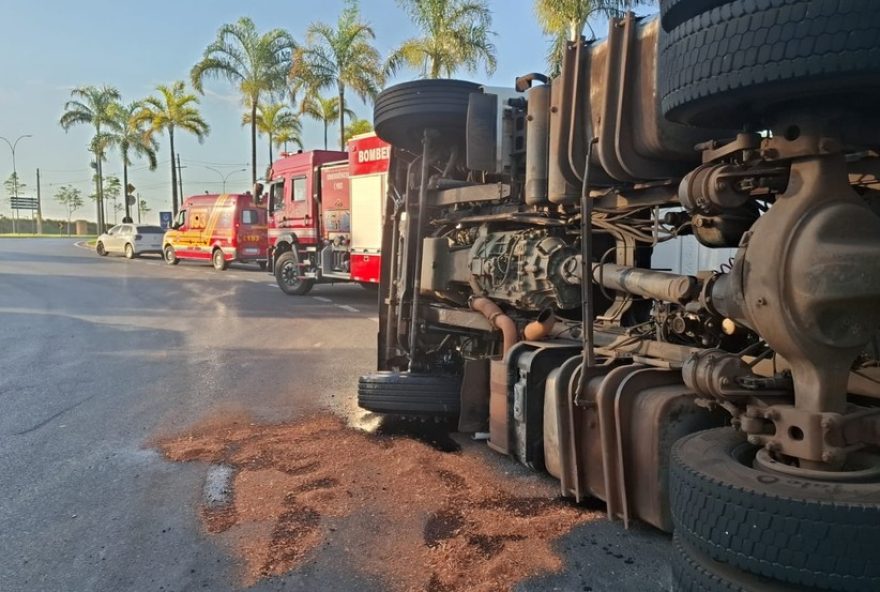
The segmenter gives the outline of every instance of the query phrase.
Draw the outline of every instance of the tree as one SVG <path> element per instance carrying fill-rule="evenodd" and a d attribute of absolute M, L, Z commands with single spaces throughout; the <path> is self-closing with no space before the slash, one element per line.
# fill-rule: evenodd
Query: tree
<path fill-rule="evenodd" d="M 346 90 L 351 89 L 363 100 L 372 99 L 384 84 L 385 74 L 379 52 L 371 43 L 375 36 L 371 26 L 361 21 L 357 0 L 348 0 L 338 19 L 336 27 L 320 22 L 309 26 L 305 47 L 298 48 L 294 53 L 290 73 L 295 89 L 305 88 L 307 96 L 316 96 L 322 89 L 336 86 L 339 105 L 338 115 L 339 119 L 340 149 L 345 150 L 345 115 L 350 112 L 346 108 Z"/>
<path fill-rule="evenodd" d="M 364 119 L 356 119 L 347 126 L 345 132 L 345 138 L 346 142 L 355 136 L 373 131 L 372 121 Z"/>
<path fill-rule="evenodd" d="M 601 16 L 609 18 L 617 16 L 634 5 L 647 3 L 651 0 L 535 0 L 535 11 L 539 22 L 545 34 L 553 36 L 548 54 L 548 65 L 551 76 L 557 76 L 561 69 L 562 60 L 567 43 L 577 41 L 580 37 L 590 18 L 594 16 Z"/>
<path fill-rule="evenodd" d="M 245 113 L 242 118 L 242 125 L 255 125 L 259 132 L 268 136 L 269 144 L 269 157 L 270 165 L 273 161 L 273 145 L 280 145 L 277 140 L 279 135 L 283 135 L 286 142 L 292 142 L 302 147 L 301 136 L 302 128 L 298 117 L 279 102 L 266 105 L 260 105 L 256 112 L 256 120 L 252 119 L 253 112 Z"/>
<path fill-rule="evenodd" d="M 398 0 L 398 4 L 402 7 L 416 26 L 421 30 L 422 36 L 405 40 L 389 57 L 386 68 L 391 73 L 404 64 L 419 71 L 423 77 L 438 78 L 442 76 L 451 77 L 461 66 L 474 73 L 482 63 L 490 76 L 496 68 L 495 47 L 491 40 L 495 33 L 490 30 L 492 18 L 486 0 Z"/>
<path fill-rule="evenodd" d="M 252 183 L 257 181 L 257 150 L 256 145 L 257 123 L 257 113 L 262 96 L 280 94 L 286 84 L 286 76 L 290 66 L 291 54 L 296 45 L 289 32 L 277 28 L 260 35 L 251 19 L 243 16 L 235 23 L 223 25 L 218 31 L 216 39 L 204 51 L 202 60 L 191 69 L 192 84 L 197 91 L 202 93 L 205 78 L 224 78 L 237 85 L 242 95 L 244 104 L 250 108 L 252 165 Z"/>
<path fill-rule="evenodd" d="M 17 172 L 13 172 L 3 184 L 10 200 L 10 206 L 12 203 L 12 197 L 19 196 L 19 192 L 26 188 L 26 184 L 20 181 L 20 177 Z M 15 228 L 15 221 L 17 217 L 17 210 L 13 210 L 13 228 Z"/>
<path fill-rule="evenodd" d="M 105 179 L 104 194 L 104 198 L 109 203 L 114 214 L 114 225 L 118 223 L 117 213 L 124 207 L 119 202 L 119 198 L 121 193 L 122 187 L 121 183 L 118 177 L 113 176 L 109 176 Z"/>
<path fill-rule="evenodd" d="M 140 224 L 141 217 L 145 216 L 148 212 L 152 211 L 148 205 L 146 199 L 139 199 L 138 204 L 139 213 L 138 216 L 138 221 Z"/>
<path fill-rule="evenodd" d="M 311 94 L 304 98 L 301 109 L 304 114 L 312 118 L 322 122 L 324 134 L 324 149 L 328 149 L 328 127 L 331 122 L 339 118 L 339 99 L 337 96 L 324 98 L 315 94 Z M 350 109 L 346 108 L 344 115 L 350 118 L 355 118 L 355 113 Z"/>
<path fill-rule="evenodd" d="M 12 172 L 3 184 L 6 191 L 11 199 L 28 186 L 21 181 L 16 172 Z"/>
<path fill-rule="evenodd" d="M 115 114 L 121 94 L 115 87 L 105 85 L 100 87 L 94 86 L 82 86 L 74 88 L 71 92 L 71 99 L 64 104 L 64 112 L 58 122 L 65 131 L 76 125 L 84 124 L 94 126 L 95 134 L 90 144 L 90 149 L 95 155 L 95 168 L 97 176 L 96 191 L 97 197 L 96 201 L 98 220 L 98 227 L 102 232 L 105 223 L 103 205 L 102 163 L 104 159 L 107 145 L 103 134 L 108 131 L 115 131 L 117 127 L 117 120 Z"/>
<path fill-rule="evenodd" d="M 150 171 L 157 169 L 157 157 L 158 143 L 149 132 L 148 122 L 141 116 L 144 106 L 143 101 L 135 101 L 125 105 L 119 104 L 115 110 L 116 130 L 110 134 L 109 142 L 118 148 L 122 159 L 123 167 L 122 187 L 126 188 L 124 192 L 126 198 L 124 204 L 125 218 L 131 219 L 131 209 L 127 199 L 129 182 L 128 173 L 128 168 L 131 164 L 131 155 L 147 158 Z"/>
<path fill-rule="evenodd" d="M 69 185 L 62 185 L 57 191 L 54 198 L 67 209 L 67 233 L 70 237 L 70 226 L 73 213 L 82 207 L 84 204 L 80 190 Z"/>
<path fill-rule="evenodd" d="M 138 113 L 135 119 L 149 124 L 149 136 L 166 131 L 169 137 L 172 189 L 172 209 L 175 217 L 178 210 L 178 190 L 174 140 L 176 130 L 187 132 L 196 136 L 200 143 L 211 130 L 198 111 L 199 99 L 193 94 L 187 93 L 184 82 L 177 81 L 169 85 L 161 85 L 157 87 L 158 95 L 149 97 L 143 101 L 144 105 L 142 110 Z"/>

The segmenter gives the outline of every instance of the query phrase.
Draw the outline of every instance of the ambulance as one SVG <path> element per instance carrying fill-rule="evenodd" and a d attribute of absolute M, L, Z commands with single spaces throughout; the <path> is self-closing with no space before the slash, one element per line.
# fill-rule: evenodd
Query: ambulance
<path fill-rule="evenodd" d="M 268 243 L 265 207 L 257 202 L 250 193 L 244 194 L 209 194 L 193 196 L 186 199 L 171 228 L 165 234 L 163 240 L 163 254 L 165 262 L 170 265 L 176 265 L 182 259 L 209 261 L 217 271 L 225 270 L 231 262 L 255 263 L 265 270 Z"/>

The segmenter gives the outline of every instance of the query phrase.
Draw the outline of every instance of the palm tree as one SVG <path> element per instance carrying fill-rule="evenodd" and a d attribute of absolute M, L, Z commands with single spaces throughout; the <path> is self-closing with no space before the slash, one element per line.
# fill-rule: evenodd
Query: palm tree
<path fill-rule="evenodd" d="M 650 0 L 535 0 L 535 12 L 545 34 L 551 35 L 553 39 L 548 54 L 548 67 L 552 76 L 558 75 L 561 69 L 562 60 L 567 43 L 577 41 L 580 37 L 590 18 L 594 16 L 603 16 L 609 18 L 617 16 L 634 5 L 648 2 Z"/>
<path fill-rule="evenodd" d="M 371 43 L 375 36 L 372 28 L 361 20 L 357 0 L 348 0 L 334 27 L 324 23 L 315 23 L 308 28 L 306 47 L 295 50 L 290 74 L 296 88 L 306 88 L 309 95 L 316 95 L 321 89 L 335 86 L 340 107 L 338 111 L 341 149 L 345 149 L 344 131 L 346 114 L 350 112 L 346 108 L 346 90 L 351 89 L 364 101 L 375 96 L 384 83 L 385 75 L 380 54 Z"/>
<path fill-rule="evenodd" d="M 273 161 L 273 145 L 281 145 L 277 140 L 279 134 L 283 134 L 286 142 L 293 142 L 302 147 L 301 138 L 301 123 L 296 115 L 287 109 L 286 105 L 279 103 L 275 103 L 267 105 L 260 105 L 256 111 L 256 119 L 253 119 L 253 112 L 245 113 L 242 118 L 242 125 L 255 124 L 259 132 L 268 136 L 269 144 L 269 157 L 270 165 Z"/>
<path fill-rule="evenodd" d="M 171 156 L 172 204 L 175 217 L 178 210 L 178 190 L 174 142 L 176 129 L 195 135 L 201 143 L 210 130 L 197 108 L 199 101 L 195 95 L 187 92 L 183 81 L 177 81 L 169 85 L 161 85 L 157 87 L 158 95 L 149 97 L 143 101 L 144 106 L 135 119 L 139 121 L 148 122 L 150 127 L 148 134 L 160 133 L 164 131 L 168 132 Z"/>
<path fill-rule="evenodd" d="M 398 0 L 399 5 L 406 11 L 413 22 L 422 32 L 422 36 L 405 40 L 389 57 L 386 68 L 391 72 L 395 71 L 401 64 L 405 64 L 421 72 L 422 77 L 437 78 L 441 76 L 451 77 L 461 66 L 474 73 L 480 65 L 484 65 L 488 74 L 493 74 L 496 67 L 495 47 L 491 40 L 495 33 L 490 30 L 492 18 L 486 0 Z"/>
<path fill-rule="evenodd" d="M 373 126 L 371 121 L 366 119 L 355 119 L 346 127 L 345 136 L 346 141 L 350 140 L 352 137 L 373 131 Z"/>
<path fill-rule="evenodd" d="M 303 146 L 300 132 L 290 128 L 283 128 L 277 132 L 275 136 L 275 147 L 283 147 L 284 152 L 288 152 L 288 144 L 291 143 L 297 145 L 301 150 Z"/>
<path fill-rule="evenodd" d="M 96 190 L 97 221 L 99 232 L 103 231 L 105 223 L 103 208 L 103 196 L 102 163 L 104 159 L 107 143 L 103 135 L 108 131 L 114 131 L 118 128 L 115 114 L 120 96 L 119 90 L 111 86 L 105 85 L 100 87 L 96 86 L 82 86 L 74 88 L 71 92 L 71 99 L 64 104 L 64 112 L 59 121 L 62 128 L 67 131 L 75 125 L 84 124 L 93 126 L 95 130 L 95 135 L 90 143 L 90 151 L 95 152 L 95 168 L 97 177 Z"/>
<path fill-rule="evenodd" d="M 337 96 L 324 98 L 314 94 L 305 97 L 302 104 L 302 112 L 312 118 L 322 122 L 324 134 L 324 149 L 327 150 L 328 146 L 328 127 L 330 122 L 336 120 L 339 116 L 339 99 Z M 351 109 L 345 108 L 345 116 L 352 119 L 357 115 Z"/>
<path fill-rule="evenodd" d="M 223 25 L 218 31 L 216 40 L 205 49 L 202 60 L 191 69 L 191 80 L 196 90 L 202 94 L 204 81 L 207 77 L 224 78 L 237 85 L 242 95 L 244 104 L 250 107 L 252 166 L 252 182 L 256 182 L 257 160 L 256 138 L 257 130 L 257 112 L 262 96 L 280 94 L 286 84 L 286 77 L 290 67 L 291 54 L 296 45 L 290 34 L 282 29 L 273 29 L 261 35 L 257 32 L 255 24 L 250 18 L 242 17 L 235 23 Z"/>
<path fill-rule="evenodd" d="M 118 147 L 123 162 L 123 175 L 122 186 L 124 188 L 125 200 L 124 206 L 126 219 L 131 219 L 131 209 L 128 200 L 128 168 L 131 164 L 131 155 L 147 158 L 150 171 L 155 170 L 157 166 L 157 154 L 158 144 L 145 126 L 147 122 L 140 116 L 145 107 L 143 101 L 135 101 L 125 105 L 119 104 L 115 111 L 116 127 L 118 131 L 110 134 L 110 142 Z"/>

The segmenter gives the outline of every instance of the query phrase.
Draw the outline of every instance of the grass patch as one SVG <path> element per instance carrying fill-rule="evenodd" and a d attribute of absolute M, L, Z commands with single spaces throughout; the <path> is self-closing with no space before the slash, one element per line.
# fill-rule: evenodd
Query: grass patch
<path fill-rule="evenodd" d="M 30 239 L 37 238 L 72 239 L 79 239 L 77 240 L 89 239 L 93 241 L 96 239 L 96 235 L 71 235 L 69 236 L 65 234 L 43 234 L 21 233 L 0 233 L 0 238 Z"/>

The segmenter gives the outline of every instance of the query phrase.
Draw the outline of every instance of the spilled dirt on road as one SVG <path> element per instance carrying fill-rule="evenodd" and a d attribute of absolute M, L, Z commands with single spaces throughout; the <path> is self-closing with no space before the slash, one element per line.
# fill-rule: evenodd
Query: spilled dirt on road
<path fill-rule="evenodd" d="M 202 518 L 206 531 L 227 543 L 242 559 L 244 585 L 289 571 L 314 557 L 320 548 L 335 547 L 358 569 L 380 578 L 388 589 L 439 592 L 507 590 L 529 576 L 560 570 L 563 562 L 552 548 L 552 542 L 579 524 L 597 516 L 549 496 L 543 484 L 530 479 L 509 479 L 475 455 L 448 453 L 411 438 L 372 434 L 346 426 L 342 420 L 332 415 L 319 415 L 294 424 L 256 425 L 240 420 L 196 428 L 189 433 L 157 444 L 166 457 L 175 461 L 200 461 L 233 467 L 232 500 L 222 507 L 202 507 Z"/>

